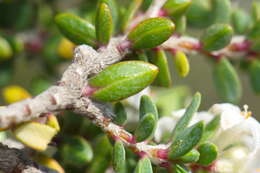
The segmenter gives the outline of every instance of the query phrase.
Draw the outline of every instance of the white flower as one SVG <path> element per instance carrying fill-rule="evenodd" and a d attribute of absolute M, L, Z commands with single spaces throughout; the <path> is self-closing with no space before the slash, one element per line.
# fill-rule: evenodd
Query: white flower
<path fill-rule="evenodd" d="M 221 117 L 219 130 L 215 137 L 210 140 L 217 145 L 219 149 L 219 156 L 217 160 L 216 165 L 217 173 L 259 173 L 260 165 L 260 125 L 258 121 L 251 117 L 250 118 L 251 112 L 247 112 L 247 106 L 245 106 L 245 111 L 241 111 L 238 107 L 231 104 L 215 104 L 210 108 L 208 112 L 199 112 L 195 114 L 190 124 L 193 124 L 203 119 L 206 123 L 208 122 L 217 115 Z M 173 112 L 171 116 L 161 118 L 158 123 L 158 126 L 155 132 L 155 139 L 158 143 L 162 138 L 163 134 L 172 131 L 179 118 L 184 114 L 185 110 L 181 110 Z M 226 149 L 229 147 L 231 149 Z"/>

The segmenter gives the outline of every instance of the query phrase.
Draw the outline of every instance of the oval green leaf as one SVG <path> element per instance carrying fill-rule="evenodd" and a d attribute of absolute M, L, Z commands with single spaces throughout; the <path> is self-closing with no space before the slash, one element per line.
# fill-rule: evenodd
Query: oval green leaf
<path fill-rule="evenodd" d="M 165 41 L 172 35 L 175 28 L 175 27 L 174 23 L 170 20 L 165 18 L 159 17 L 155 17 L 157 18 L 151 18 L 144 21 L 140 23 L 129 33 L 128 38 L 132 43 L 133 48 L 138 49 L 149 48 L 153 48 L 161 44 Z"/>
<path fill-rule="evenodd" d="M 108 44 L 109 41 L 111 37 L 113 31 L 113 27 L 112 14 L 109 7 L 106 3 L 100 3 L 100 4 L 97 10 L 96 21 L 96 35 L 98 42 L 104 45 Z"/>
<path fill-rule="evenodd" d="M 65 163 L 69 165 L 76 166 L 83 166 L 85 165 L 93 159 L 93 153 L 91 145 L 83 138 L 81 137 L 78 136 L 74 137 L 69 137 L 65 142 L 61 149 L 61 155 L 64 162 Z"/>
<path fill-rule="evenodd" d="M 163 8 L 167 13 L 170 16 L 174 18 L 177 18 L 183 15 L 191 4 L 193 2 L 190 0 L 167 0 L 163 7 Z"/>
<path fill-rule="evenodd" d="M 158 112 L 157 108 L 155 104 L 149 96 L 145 95 L 144 94 L 141 98 L 140 102 L 139 113 L 139 119 L 140 119 L 144 118 L 142 117 L 149 113 L 153 114 L 154 115 L 156 120 L 158 120 Z"/>
<path fill-rule="evenodd" d="M 200 153 L 195 149 L 192 149 L 192 150 L 183 156 L 178 159 L 180 161 L 184 163 L 191 163 L 196 162 L 198 161 L 200 157 Z"/>
<path fill-rule="evenodd" d="M 139 161 L 136 168 L 134 173 L 153 173 L 152 165 L 151 164 L 151 160 L 150 162 L 149 158 L 145 157 L 140 160 Z"/>
<path fill-rule="evenodd" d="M 7 40 L 2 37 L 0 37 L 0 60 L 9 59 L 12 55 L 13 54 L 12 49 L 10 45 Z"/>
<path fill-rule="evenodd" d="M 231 4 L 230 0 L 213 0 L 211 1 L 212 5 L 213 10 L 212 8 L 212 10 L 214 19 L 214 23 L 228 23 L 230 22 L 231 14 Z"/>
<path fill-rule="evenodd" d="M 239 34 L 243 34 L 248 31 L 252 23 L 251 18 L 243 9 L 236 9 L 232 14 L 232 22 L 235 32 Z"/>
<path fill-rule="evenodd" d="M 137 93 L 152 83 L 156 76 L 158 72 L 158 68 L 151 64 L 140 61 L 125 61 L 112 65 L 105 69 L 97 75 L 89 80 L 89 85 L 94 88 L 98 89 L 93 93 L 92 98 L 102 101 L 115 101 L 123 99 Z"/>
<path fill-rule="evenodd" d="M 186 154 L 187 153 L 198 144 L 202 136 L 203 132 L 204 126 L 203 122 L 198 122 L 192 126 L 181 131 L 178 135 L 173 141 L 172 145 L 170 147 L 170 151 L 168 157 L 173 160 L 174 160 Z"/>
<path fill-rule="evenodd" d="M 153 134 L 156 127 L 156 122 L 155 115 L 154 115 L 150 113 L 149 113 L 142 117 L 142 120 L 141 118 L 140 122 L 135 132 L 135 135 L 136 139 L 138 142 L 146 140 L 152 137 Z"/>
<path fill-rule="evenodd" d="M 209 51 L 213 51 L 221 49 L 227 46 L 230 42 L 232 38 L 233 32 L 233 28 L 226 24 L 215 24 L 211 26 L 210 26 L 203 35 L 201 39 L 201 41 L 203 45 L 203 49 Z"/>
<path fill-rule="evenodd" d="M 200 152 L 200 157 L 198 161 L 196 162 L 199 164 L 204 166 L 208 166 L 209 165 L 215 161 L 217 157 L 218 153 L 217 146 L 212 143 L 206 142 L 208 143 L 205 143 L 201 144 L 198 148 L 199 154 Z"/>
<path fill-rule="evenodd" d="M 115 146 L 114 144 L 113 155 L 113 167 L 116 173 L 123 173 L 125 172 L 126 160 L 125 149 L 123 143 L 120 141 L 116 141 Z"/>
<path fill-rule="evenodd" d="M 70 40 L 76 44 L 87 44 L 92 46 L 96 44 L 95 40 L 96 40 L 95 28 L 92 24 L 85 20 L 79 17 L 72 14 L 66 13 L 60 13 L 62 14 L 59 14 L 55 17 L 55 21 L 62 34 L 68 38 Z"/>
<path fill-rule="evenodd" d="M 240 81 L 238 76 L 234 68 L 226 58 L 221 58 L 220 62 L 218 62 L 215 66 L 213 73 L 214 84 L 218 94 L 222 100 L 223 101 L 233 103 L 238 103 L 241 97 L 242 90 Z"/>
<path fill-rule="evenodd" d="M 117 102 L 114 107 L 114 112 L 116 116 L 113 118 L 113 122 L 114 122 L 119 125 L 122 125 L 126 122 L 127 118 L 127 114 L 125 109 L 122 103 L 121 102 Z"/>
<path fill-rule="evenodd" d="M 156 65 L 159 69 L 159 72 L 156 79 L 155 80 L 153 84 L 157 85 L 158 86 L 166 87 L 170 87 L 172 83 L 170 71 L 168 64 L 167 56 L 166 55 L 164 51 L 165 50 L 160 49 L 156 51 L 156 55 L 151 59 L 151 62 Z"/>

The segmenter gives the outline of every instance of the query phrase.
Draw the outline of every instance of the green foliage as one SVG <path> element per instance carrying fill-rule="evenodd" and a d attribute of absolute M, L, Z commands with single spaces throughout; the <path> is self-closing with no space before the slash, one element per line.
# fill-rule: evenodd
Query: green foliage
<path fill-rule="evenodd" d="M 156 122 L 155 115 L 151 114 L 152 113 L 148 113 L 144 115 L 141 119 L 139 123 L 139 125 L 136 130 L 135 133 L 136 140 L 139 142 L 142 141 L 149 139 L 153 134 L 154 131 L 156 127 Z"/>
<path fill-rule="evenodd" d="M 192 149 L 192 150 L 183 156 L 178 159 L 179 160 L 184 163 L 191 163 L 196 162 L 198 161 L 200 157 L 200 153 L 195 149 Z"/>
<path fill-rule="evenodd" d="M 155 117 L 155 120 L 158 120 L 158 113 L 156 105 L 155 105 L 150 97 L 146 95 L 143 95 L 141 98 L 140 102 L 139 113 L 139 118 L 142 119 L 145 115 L 150 113 L 154 115 L 153 116 Z"/>
<path fill-rule="evenodd" d="M 60 13 L 62 14 L 58 14 L 55 18 L 55 21 L 60 30 L 64 36 L 65 36 L 70 40 L 76 44 L 87 44 L 92 45 L 92 46 L 96 44 L 96 41 L 95 28 L 92 24 L 85 20 L 75 15 L 67 13 Z"/>
<path fill-rule="evenodd" d="M 213 19 L 215 23 L 228 23 L 230 22 L 231 12 L 231 4 L 230 0 L 212 0 L 212 5 L 211 3 L 213 10 L 212 8 L 213 12 L 213 15 L 214 19 Z"/>
<path fill-rule="evenodd" d="M 236 33 L 240 34 L 244 34 L 245 33 L 249 30 L 251 25 L 252 25 L 252 21 L 250 15 L 243 10 L 241 9 L 236 9 L 232 14 L 232 21 L 233 27 Z"/>
<path fill-rule="evenodd" d="M 116 141 L 115 146 L 114 144 L 113 155 L 113 166 L 114 170 L 118 173 L 124 173 L 126 168 L 125 165 L 126 167 L 126 155 L 123 143 L 119 141 Z"/>
<path fill-rule="evenodd" d="M 121 125 L 122 125 L 126 122 L 127 118 L 127 114 L 125 109 L 122 103 L 118 102 L 117 102 L 114 107 L 114 110 L 115 116 L 113 120 L 116 124 Z"/>
<path fill-rule="evenodd" d="M 223 48 L 229 44 L 232 38 L 233 33 L 233 29 L 228 25 L 224 24 L 215 24 L 211 26 L 210 26 L 202 36 L 201 41 L 203 45 L 203 49 L 210 51 L 218 50 Z"/>
<path fill-rule="evenodd" d="M 191 5 L 192 1 L 190 0 L 167 0 L 163 7 L 163 8 L 167 13 L 170 16 L 174 18 L 178 18 L 185 13 L 189 6 Z"/>
<path fill-rule="evenodd" d="M 175 27 L 174 23 L 170 20 L 166 18 L 158 17 L 154 18 L 151 18 L 144 21 L 140 23 L 133 29 L 131 31 L 128 36 L 128 38 L 131 42 L 134 49 L 154 48 L 155 47 L 161 44 L 169 38 L 173 33 Z"/>
<path fill-rule="evenodd" d="M 221 119 L 220 115 L 218 115 L 210 121 L 206 126 L 204 130 L 204 132 L 202 138 L 200 142 L 203 142 L 213 137 L 214 137 L 214 136 L 217 132 L 218 128 L 219 130 L 220 124 L 220 119 Z"/>
<path fill-rule="evenodd" d="M 12 49 L 10 45 L 7 40 L 1 37 L 0 38 L 0 60 L 4 60 L 10 58 L 11 55 L 12 57 L 13 51 L 12 53 Z"/>
<path fill-rule="evenodd" d="M 215 159 L 216 161 L 217 155 L 217 148 L 215 144 L 207 142 L 209 143 L 204 143 L 199 146 L 198 148 L 199 154 L 200 152 L 200 157 L 198 161 L 196 162 L 201 165 L 206 166 L 210 165 Z"/>
<path fill-rule="evenodd" d="M 109 7 L 106 3 L 100 3 L 97 13 L 96 18 L 96 37 L 98 41 L 102 44 L 108 44 L 109 41 L 113 31 L 113 26 L 112 15 L 111 11 Z"/>
<path fill-rule="evenodd" d="M 145 157 L 140 160 L 139 161 L 136 168 L 134 173 L 153 173 L 153 172 L 150 160 L 146 157 Z"/>
<path fill-rule="evenodd" d="M 178 134 L 177 135 L 173 141 L 172 145 L 170 147 L 170 151 L 168 157 L 172 160 L 176 159 L 184 155 L 194 148 L 199 142 L 202 136 L 203 132 L 204 125 L 203 122 L 199 122 L 194 125 L 190 127 L 184 129 Z"/>
<path fill-rule="evenodd" d="M 151 64 L 139 61 L 128 61 L 124 62 L 118 63 L 117 64 L 110 66 L 94 77 L 89 80 L 89 84 L 91 87 L 98 88 L 94 93 L 92 97 L 98 100 L 105 101 L 117 101 L 128 97 L 140 91 L 149 85 L 155 78 L 158 72 L 157 67 Z"/>
<path fill-rule="evenodd" d="M 61 156 L 64 162 L 67 164 L 75 166 L 82 166 L 89 162 L 93 159 L 93 153 L 92 148 L 90 145 L 84 138 L 76 136 L 77 137 L 70 137 L 67 139 L 65 145 L 64 143 L 61 149 Z"/>
<path fill-rule="evenodd" d="M 167 57 L 164 51 L 160 49 L 161 50 L 156 51 L 155 55 L 152 59 L 151 62 L 156 65 L 159 69 L 159 72 L 156 79 L 155 78 L 154 84 L 158 86 L 166 87 L 170 87 L 172 83 L 170 71 L 169 69 Z"/>
<path fill-rule="evenodd" d="M 234 68 L 226 58 L 221 58 L 219 62 L 215 65 L 213 73 L 213 77 L 215 86 L 218 94 L 222 100 L 223 101 L 233 103 L 238 103 L 241 96 L 241 84 L 237 74 Z"/>
<path fill-rule="evenodd" d="M 200 93 L 196 93 L 193 97 L 193 98 L 190 104 L 186 110 L 184 114 L 181 118 L 177 123 L 173 131 L 173 137 L 176 138 L 189 124 L 189 123 L 191 120 L 195 112 L 197 112 L 198 109 L 200 105 L 201 101 L 201 95 Z"/>

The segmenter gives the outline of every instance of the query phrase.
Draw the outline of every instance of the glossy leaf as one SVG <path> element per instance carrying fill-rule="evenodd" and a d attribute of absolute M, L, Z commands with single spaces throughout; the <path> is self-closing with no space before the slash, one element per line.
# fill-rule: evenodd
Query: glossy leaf
<path fill-rule="evenodd" d="M 177 123 L 173 131 L 173 134 L 172 134 L 174 138 L 178 136 L 181 132 L 182 131 L 189 125 L 189 123 L 191 120 L 194 114 L 197 112 L 201 102 L 201 95 L 200 93 L 196 93 L 193 97 L 193 98 L 190 104 L 186 110 L 184 114 L 181 118 Z"/>
<path fill-rule="evenodd" d="M 64 162 L 65 163 L 69 165 L 79 166 L 83 166 L 85 165 L 93 159 L 93 153 L 91 145 L 83 138 L 78 136 L 74 136 L 76 137 L 71 137 L 67 139 L 61 148 L 61 155 Z"/>
<path fill-rule="evenodd" d="M 229 23 L 231 16 L 231 4 L 230 0 L 213 0 L 211 1 L 213 10 L 212 13 L 213 11 L 214 21 L 216 23 Z"/>
<path fill-rule="evenodd" d="M 116 141 L 115 146 L 114 144 L 113 157 L 113 167 L 115 172 L 118 173 L 124 173 L 126 168 L 125 169 L 126 163 L 126 155 L 123 143 L 120 141 Z"/>
<path fill-rule="evenodd" d="M 251 17 L 243 10 L 241 9 L 237 9 L 233 12 L 232 17 L 232 21 L 235 32 L 239 34 L 243 34 L 248 31 L 252 23 L 251 21 Z"/>
<path fill-rule="evenodd" d="M 36 150 L 42 151 L 46 150 L 47 147 L 53 137 L 57 134 L 57 130 L 47 125 L 38 123 L 39 122 L 26 122 L 28 123 L 24 123 L 18 126 L 13 129 L 14 136 L 21 142 L 27 146 Z"/>
<path fill-rule="evenodd" d="M 155 17 L 157 18 L 152 18 L 145 20 L 137 25 L 133 30 L 129 33 L 128 38 L 132 43 L 133 48 L 138 49 L 149 48 L 153 48 L 161 44 L 169 38 L 173 33 L 175 27 L 174 23 L 170 20 L 165 18 L 159 17 Z"/>
<path fill-rule="evenodd" d="M 183 15 L 191 4 L 193 2 L 190 0 L 167 0 L 163 7 L 163 8 L 167 13 L 170 16 L 174 18 L 177 18 Z"/>
<path fill-rule="evenodd" d="M 55 21 L 58 27 L 64 36 L 65 36 L 70 40 L 76 44 L 87 44 L 92 46 L 95 45 L 96 34 L 95 33 L 95 28 L 92 24 L 85 20 L 79 17 L 72 14 L 66 13 L 60 13 L 62 14 L 58 14 L 55 18 Z"/>
<path fill-rule="evenodd" d="M 108 44 L 109 41 L 111 37 L 113 30 L 113 26 L 112 15 L 111 11 L 109 7 L 106 3 L 100 3 L 100 4 L 97 10 L 96 21 L 96 37 L 97 39 L 100 43 L 105 45 Z"/>
<path fill-rule="evenodd" d="M 156 54 L 151 60 L 151 62 L 154 64 L 159 68 L 159 72 L 156 79 L 155 78 L 154 84 L 158 86 L 166 87 L 170 87 L 172 83 L 170 71 L 168 64 L 167 56 L 166 56 L 165 52 L 161 49 L 157 51 L 156 50 Z"/>
<path fill-rule="evenodd" d="M 114 112 L 116 116 L 114 117 L 113 122 L 114 122 L 119 125 L 123 125 L 127 119 L 127 113 L 122 103 L 119 102 L 115 104 L 114 108 Z"/>
<path fill-rule="evenodd" d="M 199 122 L 188 128 L 183 129 L 177 136 L 173 141 L 172 145 L 170 147 L 170 151 L 168 157 L 173 160 L 178 158 L 184 155 L 194 148 L 199 142 L 202 136 L 203 132 L 204 125 L 203 122 Z"/>
<path fill-rule="evenodd" d="M 156 106 L 150 97 L 146 95 L 143 95 L 141 98 L 140 102 L 139 113 L 139 119 L 142 119 L 146 114 L 150 113 L 154 115 L 156 120 L 158 120 L 158 111 Z"/>
<path fill-rule="evenodd" d="M 177 51 L 174 56 L 174 60 L 175 66 L 176 67 L 178 72 L 181 77 L 186 77 L 188 74 L 190 70 L 190 67 L 188 59 L 184 52 L 180 51 Z"/>
<path fill-rule="evenodd" d="M 0 36 L 0 60 L 2 60 L 9 59 L 12 55 L 13 54 L 11 46 L 8 42 L 7 40 Z"/>
<path fill-rule="evenodd" d="M 139 161 L 136 168 L 134 173 L 153 173 L 151 162 L 149 159 L 150 158 L 145 157 L 140 160 Z"/>
<path fill-rule="evenodd" d="M 208 143 L 205 143 L 201 144 L 198 148 L 198 150 L 200 154 L 200 159 L 196 162 L 201 165 L 206 166 L 210 165 L 214 160 L 216 160 L 218 154 L 217 147 L 217 146 L 212 143 L 206 142 Z"/>
<path fill-rule="evenodd" d="M 134 16 L 137 11 L 142 4 L 143 0 L 132 0 L 130 4 L 127 9 L 123 15 L 121 26 L 122 31 L 126 31 L 127 27 L 128 29 L 129 23 Z"/>
<path fill-rule="evenodd" d="M 206 126 L 204 130 L 203 136 L 200 142 L 204 142 L 209 139 L 213 137 L 217 132 L 220 126 L 220 119 L 221 119 L 220 115 L 218 115 L 210 121 Z"/>
<path fill-rule="evenodd" d="M 233 103 L 238 103 L 241 97 L 241 91 L 242 93 L 241 84 L 239 78 L 234 68 L 226 58 L 221 58 L 220 62 L 218 62 L 215 66 L 213 73 L 213 77 L 215 86 L 218 94 L 222 100 L 223 101 Z"/>
<path fill-rule="evenodd" d="M 191 163 L 196 162 L 198 161 L 200 157 L 200 153 L 195 149 L 192 149 L 192 150 L 178 159 L 180 161 L 184 163 Z"/>
<path fill-rule="evenodd" d="M 218 50 L 223 48 L 229 44 L 232 38 L 233 32 L 233 30 L 229 25 L 225 24 L 214 24 L 206 30 L 206 31 L 202 36 L 201 40 L 203 45 L 203 49 L 210 51 Z"/>
<path fill-rule="evenodd" d="M 105 101 L 115 101 L 123 99 L 137 93 L 152 83 L 156 76 L 158 72 L 158 68 L 151 64 L 140 61 L 124 61 L 126 62 L 121 62 L 110 66 L 89 80 L 90 87 L 99 88 L 93 93 L 92 97 L 98 100 Z"/>
<path fill-rule="evenodd" d="M 153 134 L 156 127 L 156 120 L 154 115 L 150 113 L 149 113 L 145 115 L 144 115 L 140 121 L 138 126 L 135 132 L 135 135 L 136 139 L 138 142 L 146 140 L 150 138 Z"/>
<path fill-rule="evenodd" d="M 251 85 L 255 93 L 259 94 L 260 92 L 260 61 L 258 60 L 254 60 L 250 65 L 249 69 L 250 75 L 250 77 Z"/>

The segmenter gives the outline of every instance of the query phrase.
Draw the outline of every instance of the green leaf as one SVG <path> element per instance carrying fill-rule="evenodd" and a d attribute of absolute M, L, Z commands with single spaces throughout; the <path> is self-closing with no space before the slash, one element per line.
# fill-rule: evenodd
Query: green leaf
<path fill-rule="evenodd" d="M 92 148 L 90 145 L 84 138 L 76 136 L 77 137 L 71 137 L 67 139 L 61 149 L 61 156 L 64 162 L 69 165 L 79 166 L 83 166 L 85 165 L 93 159 L 93 153 Z"/>
<path fill-rule="evenodd" d="M 172 18 L 177 18 L 183 15 L 191 4 L 193 2 L 190 0 L 167 0 L 163 7 L 163 10 L 165 10 L 169 16 L 174 17 Z"/>
<path fill-rule="evenodd" d="M 127 114 L 124 107 L 122 103 L 118 102 L 117 102 L 114 107 L 114 111 L 116 116 L 115 117 L 113 120 L 113 122 L 114 122 L 119 125 L 122 125 L 126 122 L 127 118 Z"/>
<path fill-rule="evenodd" d="M 184 155 L 194 148 L 199 142 L 202 136 L 203 132 L 204 125 L 202 121 L 188 128 L 183 129 L 177 136 L 173 141 L 172 145 L 170 147 L 170 151 L 168 157 L 173 160 L 174 160 Z"/>
<path fill-rule="evenodd" d="M 151 162 L 149 159 L 150 158 L 145 157 L 140 160 L 139 161 L 136 168 L 134 173 L 153 173 Z"/>
<path fill-rule="evenodd" d="M 123 15 L 121 26 L 122 31 L 126 31 L 127 27 L 128 29 L 129 23 L 134 16 L 137 11 L 142 4 L 143 0 L 132 0 L 129 6 Z"/>
<path fill-rule="evenodd" d="M 166 87 L 170 87 L 172 83 L 170 72 L 169 68 L 168 63 L 167 57 L 165 53 L 162 49 L 158 49 L 160 50 L 156 51 L 156 55 L 151 59 L 151 62 L 156 65 L 159 69 L 159 72 L 156 79 L 155 78 L 154 84 L 158 86 Z"/>
<path fill-rule="evenodd" d="M 95 28 L 92 24 L 79 17 L 72 14 L 66 13 L 60 13 L 62 14 L 58 14 L 55 18 L 55 21 L 63 35 L 76 44 L 87 44 L 92 46 L 96 44 L 95 38 L 96 40 Z"/>
<path fill-rule="evenodd" d="M 192 149 L 192 150 L 183 156 L 178 159 L 180 161 L 184 163 L 191 163 L 196 162 L 198 161 L 200 157 L 200 153 L 195 149 Z"/>
<path fill-rule="evenodd" d="M 200 141 L 201 143 L 206 141 L 207 140 L 211 138 L 215 135 L 218 130 L 220 126 L 220 119 L 221 119 L 220 115 L 218 115 L 210 121 L 206 126 L 204 130 L 204 131 L 201 141 Z"/>
<path fill-rule="evenodd" d="M 186 17 L 187 15 L 187 21 L 190 26 L 198 28 L 203 28 L 207 27 L 212 24 L 214 20 L 213 19 L 211 6 L 207 0 L 193 0 L 191 5 L 187 12 Z"/>
<path fill-rule="evenodd" d="M 9 59 L 12 55 L 13 54 L 12 49 L 10 45 L 7 40 L 0 36 L 0 60 L 2 60 Z"/>
<path fill-rule="evenodd" d="M 112 19 L 114 26 L 115 29 L 118 23 L 119 15 L 118 5 L 116 1 L 114 0 L 100 0 L 99 4 L 100 3 L 106 3 L 109 7 L 112 14 Z"/>
<path fill-rule="evenodd" d="M 187 26 L 187 20 L 186 16 L 182 16 L 180 17 L 175 20 L 176 28 L 176 32 L 180 34 L 184 34 L 186 30 Z"/>
<path fill-rule="evenodd" d="M 202 36 L 201 39 L 201 41 L 203 45 L 204 50 L 211 51 L 213 51 L 221 49 L 227 46 L 230 42 L 232 38 L 233 32 L 233 28 L 226 24 L 215 24 L 211 26 L 210 26 Z"/>
<path fill-rule="evenodd" d="M 149 96 L 145 95 L 144 94 L 141 98 L 139 110 L 139 119 L 142 119 L 146 114 L 150 113 L 154 115 L 156 120 L 158 120 L 158 112 L 157 108 L 155 104 Z"/>
<path fill-rule="evenodd" d="M 186 77 L 188 74 L 190 70 L 190 67 L 188 59 L 184 52 L 180 51 L 177 51 L 174 56 L 174 62 L 177 69 L 178 73 L 181 77 Z"/>
<path fill-rule="evenodd" d="M 248 14 L 248 13 L 241 9 L 237 9 L 233 12 L 232 17 L 232 22 L 235 32 L 239 34 L 243 34 L 248 31 L 252 23 L 251 18 Z"/>
<path fill-rule="evenodd" d="M 113 157 L 113 167 L 115 172 L 118 173 L 123 173 L 125 172 L 126 160 L 125 149 L 123 143 L 120 141 L 116 141 L 115 146 L 114 144 Z"/>
<path fill-rule="evenodd" d="M 190 173 L 186 170 L 181 166 L 177 164 L 176 164 L 174 168 L 176 173 Z"/>
<path fill-rule="evenodd" d="M 142 7 L 142 8 L 145 12 L 150 6 L 153 2 L 153 0 L 143 0 Z"/>
<path fill-rule="evenodd" d="M 260 21 L 256 21 L 258 22 L 255 22 L 255 24 L 251 30 L 248 36 L 249 36 L 250 40 L 251 39 L 259 38 L 260 36 Z"/>
<path fill-rule="evenodd" d="M 152 48 L 153 48 L 161 44 L 169 38 L 173 33 L 175 27 L 174 23 L 170 20 L 165 18 L 159 17 L 155 17 L 157 18 L 152 18 L 145 20 L 137 25 L 133 30 L 129 33 L 128 38 L 132 43 L 133 48 L 137 49 Z"/>
<path fill-rule="evenodd" d="M 198 148 L 199 154 L 200 152 L 200 157 L 198 161 L 196 162 L 201 165 L 206 166 L 210 165 L 214 160 L 216 160 L 218 153 L 217 146 L 212 143 L 206 142 L 208 143 L 205 143 L 201 144 Z"/>
<path fill-rule="evenodd" d="M 213 10 L 212 8 L 212 10 L 214 18 L 214 22 L 217 23 L 229 23 L 231 16 L 231 4 L 230 0 L 213 0 L 211 1 L 212 5 Z"/>
<path fill-rule="evenodd" d="M 152 137 L 153 134 L 156 127 L 156 122 L 155 115 L 154 115 L 151 113 L 146 113 L 148 114 L 144 115 L 140 121 L 140 122 L 135 132 L 135 135 L 136 139 L 138 142 L 146 140 Z"/>
<path fill-rule="evenodd" d="M 241 97 L 241 94 L 242 90 L 240 81 L 238 76 L 234 68 L 226 58 L 221 58 L 221 59 L 215 66 L 213 73 L 213 77 L 215 86 L 218 94 L 222 100 L 223 101 L 233 103 L 238 103 Z"/>
<path fill-rule="evenodd" d="M 193 97 L 193 98 L 190 104 L 186 110 L 184 114 L 181 118 L 177 123 L 173 131 L 173 138 L 177 137 L 181 132 L 182 131 L 188 126 L 190 121 L 192 118 L 194 114 L 195 113 L 197 112 L 201 102 L 201 94 L 197 92 Z"/>
<path fill-rule="evenodd" d="M 251 62 L 249 69 L 250 77 L 251 85 L 255 93 L 259 94 L 260 92 L 260 61 L 258 60 L 253 60 L 255 61 Z"/>
<path fill-rule="evenodd" d="M 105 69 L 97 75 L 89 80 L 89 85 L 97 89 L 92 96 L 94 98 L 101 101 L 115 101 L 123 99 L 137 93 L 152 83 L 156 76 L 158 72 L 158 68 L 151 64 L 145 62 L 139 61 L 124 61 L 126 62 L 121 62 L 110 66 Z"/>
<path fill-rule="evenodd" d="M 100 4 L 97 10 L 96 23 L 96 35 L 97 39 L 100 43 L 105 45 L 108 44 L 109 41 L 111 37 L 113 31 L 113 27 L 112 14 L 109 7 L 106 3 L 100 3 Z"/>

